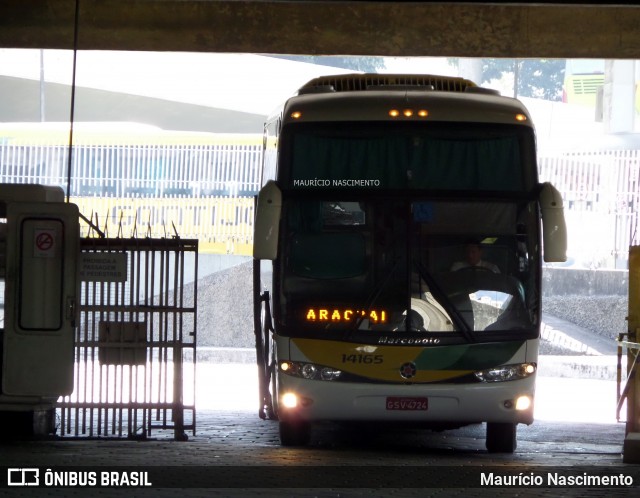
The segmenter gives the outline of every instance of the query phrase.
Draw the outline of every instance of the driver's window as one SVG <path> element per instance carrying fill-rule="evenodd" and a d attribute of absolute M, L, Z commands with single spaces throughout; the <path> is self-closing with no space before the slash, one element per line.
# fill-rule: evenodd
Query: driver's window
<path fill-rule="evenodd" d="M 459 245 L 454 252 L 458 255 L 451 264 L 450 271 L 487 271 L 495 273 L 501 273 L 501 264 L 504 258 L 501 254 L 500 248 L 491 244 L 496 239 L 484 237 L 486 238 L 475 238 L 467 239 L 464 244 Z"/>

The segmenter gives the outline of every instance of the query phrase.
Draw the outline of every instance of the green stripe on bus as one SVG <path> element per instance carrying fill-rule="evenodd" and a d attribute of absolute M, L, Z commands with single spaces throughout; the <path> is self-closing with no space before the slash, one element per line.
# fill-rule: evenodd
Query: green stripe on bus
<path fill-rule="evenodd" d="M 421 370 L 476 370 L 493 367 L 507 363 L 525 343 L 525 341 L 509 341 L 511 342 L 471 344 L 425 348 L 417 357 L 415 361 L 417 368 Z"/>

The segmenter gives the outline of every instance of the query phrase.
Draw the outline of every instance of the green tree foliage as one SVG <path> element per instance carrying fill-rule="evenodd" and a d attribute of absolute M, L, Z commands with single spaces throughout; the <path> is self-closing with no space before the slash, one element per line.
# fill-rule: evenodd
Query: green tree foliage
<path fill-rule="evenodd" d="M 566 61 L 565 59 L 492 59 L 482 59 L 482 69 L 483 79 L 482 84 L 486 84 L 493 80 L 498 80 L 509 75 L 516 83 L 516 96 L 537 98 L 555 101 L 561 101 Z M 451 63 L 457 66 L 457 60 L 450 60 Z"/>
<path fill-rule="evenodd" d="M 562 59 L 483 59 L 483 83 L 495 79 L 499 79 L 507 73 L 513 74 L 516 79 L 518 96 L 537 98 L 560 102 L 562 98 L 562 90 L 566 61 Z"/>
<path fill-rule="evenodd" d="M 279 55 L 273 57 L 295 61 L 340 68 L 366 72 L 376 72 L 381 69 L 385 68 L 384 58 L 371 56 L 353 56 L 349 57 L 335 56 L 321 56 L 299 55 Z"/>

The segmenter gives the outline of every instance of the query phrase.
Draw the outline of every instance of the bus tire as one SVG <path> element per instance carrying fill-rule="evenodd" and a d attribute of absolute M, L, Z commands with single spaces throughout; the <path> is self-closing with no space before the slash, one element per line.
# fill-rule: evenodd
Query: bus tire
<path fill-rule="evenodd" d="M 279 431 L 280 441 L 282 446 L 306 446 L 310 440 L 311 430 L 310 424 L 308 422 L 298 421 L 279 421 Z"/>
<path fill-rule="evenodd" d="M 516 424 L 512 423 L 508 423 L 488 422 L 486 430 L 486 448 L 491 453 L 513 453 L 517 447 L 516 430 Z"/>

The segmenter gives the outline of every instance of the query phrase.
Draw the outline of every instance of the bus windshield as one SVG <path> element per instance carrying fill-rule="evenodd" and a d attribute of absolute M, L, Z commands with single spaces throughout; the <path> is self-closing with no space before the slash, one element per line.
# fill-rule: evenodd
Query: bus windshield
<path fill-rule="evenodd" d="M 516 192 L 530 190 L 536 179 L 526 172 L 536 171 L 536 165 L 529 163 L 533 158 L 534 142 L 533 133 L 530 128 L 514 125 L 492 125 L 472 123 L 386 123 L 309 123 L 297 125 L 295 133 L 288 136 L 290 143 L 283 146 L 283 154 L 289 154 L 290 176 L 285 182 L 283 188 L 352 187 L 371 187 L 381 189 L 459 190 Z"/>
<path fill-rule="evenodd" d="M 469 341 L 529 337 L 536 332 L 538 298 L 534 290 L 537 276 L 535 207 L 531 201 L 458 201 L 369 196 L 344 196 L 340 199 L 290 197 L 285 203 L 283 212 L 286 234 L 282 239 L 280 306 L 276 319 L 283 335 L 326 337 L 343 333 L 356 335 L 361 340 L 393 340 L 393 334 L 408 334 L 412 336 L 456 337 Z"/>

